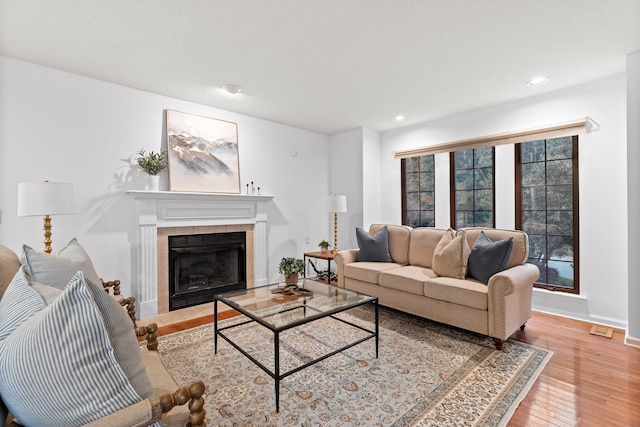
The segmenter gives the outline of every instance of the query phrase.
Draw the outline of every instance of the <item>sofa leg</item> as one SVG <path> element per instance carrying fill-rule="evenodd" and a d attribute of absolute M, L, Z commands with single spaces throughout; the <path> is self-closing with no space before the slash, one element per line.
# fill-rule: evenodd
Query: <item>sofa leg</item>
<path fill-rule="evenodd" d="M 525 330 L 526 322 L 520 326 L 520 330 L 523 331 Z"/>
<path fill-rule="evenodd" d="M 493 338 L 494 342 L 495 348 L 500 351 L 502 350 L 504 341 L 500 339 L 496 338 Z"/>

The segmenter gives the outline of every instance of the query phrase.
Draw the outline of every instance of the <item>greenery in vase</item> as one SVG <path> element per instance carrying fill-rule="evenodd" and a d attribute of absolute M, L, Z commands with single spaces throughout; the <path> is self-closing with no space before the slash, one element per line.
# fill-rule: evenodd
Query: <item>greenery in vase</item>
<path fill-rule="evenodd" d="M 291 274 L 298 273 L 304 273 L 304 262 L 302 259 L 298 259 L 293 257 L 285 257 L 281 259 L 279 266 L 279 272 L 286 277 Z"/>
<path fill-rule="evenodd" d="M 138 154 L 137 162 L 138 166 L 142 169 L 149 175 L 157 175 L 164 169 L 168 166 L 167 153 L 166 149 L 158 153 L 153 151 L 146 152 L 142 149 L 136 153 Z"/>
<path fill-rule="evenodd" d="M 323 240 L 317 245 L 322 249 L 327 249 L 330 245 L 328 241 L 324 240 Z"/>

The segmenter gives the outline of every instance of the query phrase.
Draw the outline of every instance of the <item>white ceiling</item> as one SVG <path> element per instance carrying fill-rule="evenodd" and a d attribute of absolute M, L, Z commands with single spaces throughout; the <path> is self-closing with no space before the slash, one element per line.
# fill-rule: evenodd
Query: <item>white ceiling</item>
<path fill-rule="evenodd" d="M 90 77 L 327 134 L 362 127 L 383 131 L 464 111 L 547 92 L 624 72 L 626 55 L 640 49 L 640 0 L 631 0 L 145 0 L 0 0 L 0 54 Z M 525 86 L 527 80 L 537 75 L 550 76 L 550 83 L 536 88 Z M 227 82 L 242 86 L 242 92 L 233 98 L 219 88 Z M 399 124 L 392 119 L 401 113 L 409 119 Z"/>

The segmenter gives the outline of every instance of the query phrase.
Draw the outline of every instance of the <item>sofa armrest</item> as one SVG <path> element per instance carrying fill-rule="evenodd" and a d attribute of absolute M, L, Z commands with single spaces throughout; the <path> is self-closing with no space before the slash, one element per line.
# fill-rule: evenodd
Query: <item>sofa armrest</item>
<path fill-rule="evenodd" d="M 349 249 L 347 250 L 340 250 L 334 254 L 334 259 L 337 268 L 338 284 L 339 287 L 345 287 L 344 270 L 344 265 L 350 263 L 355 262 L 357 253 L 358 253 L 359 249 Z"/>
<path fill-rule="evenodd" d="M 489 321 L 488 328 L 490 336 L 498 339 L 505 340 L 527 321 L 531 316 L 533 282 L 539 278 L 539 269 L 533 264 L 524 263 L 508 269 L 493 275 L 488 282 L 488 301 Z"/>
<path fill-rule="evenodd" d="M 159 397 L 153 397 L 149 398 L 85 425 L 85 427 L 145 427 L 162 420 L 162 414 L 168 412 L 177 405 L 182 405 L 189 404 L 190 413 L 188 426 L 205 426 L 205 420 L 204 401 L 202 397 L 205 391 L 205 387 L 203 381 L 196 381 L 188 387 L 182 387 L 178 389 L 173 393 L 163 395 Z"/>
<path fill-rule="evenodd" d="M 85 425 L 85 427 L 143 427 L 148 426 L 156 422 L 161 421 L 162 413 L 160 398 L 152 397 L 122 409 Z"/>

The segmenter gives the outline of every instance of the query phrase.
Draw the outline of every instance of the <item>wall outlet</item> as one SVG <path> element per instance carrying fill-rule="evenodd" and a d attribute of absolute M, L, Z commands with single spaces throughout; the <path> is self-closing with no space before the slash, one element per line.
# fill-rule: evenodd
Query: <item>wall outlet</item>
<path fill-rule="evenodd" d="M 306 236 L 305 239 L 305 244 L 309 244 L 310 242 L 310 236 Z"/>

